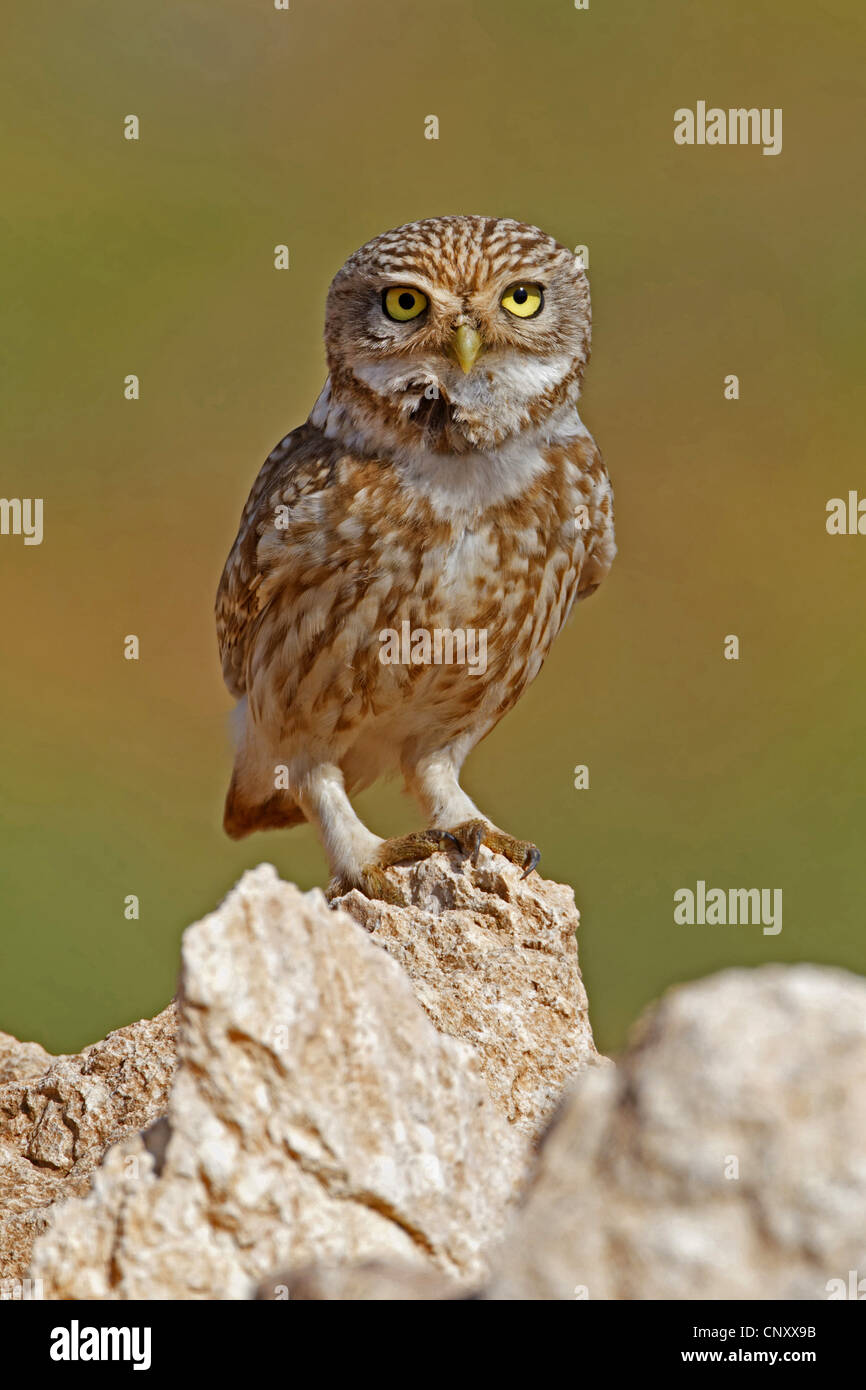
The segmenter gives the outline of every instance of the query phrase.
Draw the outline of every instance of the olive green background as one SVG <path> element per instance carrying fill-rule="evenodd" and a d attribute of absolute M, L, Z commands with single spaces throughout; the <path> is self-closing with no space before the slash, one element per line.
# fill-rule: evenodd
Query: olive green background
<path fill-rule="evenodd" d="M 0 1028 L 69 1051 L 163 1005 L 174 990 L 181 930 L 216 904 L 244 868 L 267 858 L 304 887 L 325 881 L 325 864 L 309 827 L 230 844 L 219 825 L 232 754 L 212 621 L 213 593 L 250 484 L 273 443 L 304 419 L 325 377 L 320 327 L 328 281 L 349 253 L 376 232 L 428 214 L 472 212 L 519 217 L 589 251 L 595 327 L 583 412 L 614 478 L 619 554 L 611 576 L 566 628 L 536 684 L 467 763 L 465 783 L 493 820 L 541 845 L 546 875 L 574 883 L 582 914 L 581 957 L 600 1045 L 616 1049 L 637 1012 L 669 984 L 733 964 L 812 959 L 863 970 L 865 538 L 826 535 L 826 500 L 866 486 L 862 445 L 864 348 L 862 4 L 851 3 L 669 3 L 472 0 L 295 0 L 281 13 L 266 0 L 99 0 L 74 6 L 22 7 L 6 20 L 1 495 L 45 498 L 43 546 L 0 536 L 3 659 Z M 708 104 L 784 108 L 784 151 L 773 159 L 754 147 L 680 148 L 673 143 L 673 110 Z M 716 886 L 783 888 L 784 931 L 673 924 L 673 892 L 700 879 Z M 358 807 L 380 833 L 418 824 L 397 785 L 365 793 Z M 140 662 L 122 660 L 125 634 L 141 637 Z M 125 374 L 140 375 L 141 400 L 124 401 Z M 722 659 L 727 633 L 741 638 L 740 662 Z M 290 245 L 291 270 L 273 269 L 273 247 Z M 140 141 L 121 138 L 126 114 L 140 116 Z M 723 377 L 739 374 L 741 400 L 723 399 Z M 124 920 L 124 896 L 140 895 L 141 920 Z M 573 789 L 577 763 L 590 766 L 590 790 Z M 424 140 L 425 115 L 440 117 L 439 142 Z"/>

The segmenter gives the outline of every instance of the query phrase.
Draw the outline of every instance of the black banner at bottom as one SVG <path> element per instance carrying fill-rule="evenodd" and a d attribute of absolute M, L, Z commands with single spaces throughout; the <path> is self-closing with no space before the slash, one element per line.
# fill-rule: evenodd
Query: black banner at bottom
<path fill-rule="evenodd" d="M 459 1321 L 445 1325 L 440 1311 L 433 1326 L 451 1375 L 459 1379 L 478 1367 L 488 1375 L 501 1360 L 510 1374 L 519 1374 L 521 1342 L 530 1364 L 545 1346 L 561 1365 L 573 1357 L 576 1372 L 589 1352 L 598 1354 L 608 1371 L 668 1371 L 675 1367 L 806 1366 L 819 1370 L 823 1376 L 859 1365 L 864 1327 L 855 1310 L 841 1306 L 843 1300 L 822 1302 L 575 1302 L 567 1306 L 523 1305 L 524 1328 L 517 1330 L 514 1308 L 503 1326 L 496 1311 L 453 1313 Z M 28 1370 L 62 1381 L 66 1376 L 98 1376 L 100 1371 L 161 1374 L 186 1370 L 223 1376 L 260 1365 L 285 1365 L 287 1356 L 318 1354 L 331 1373 L 339 1366 L 338 1348 L 344 1348 L 356 1371 L 360 1338 L 376 1337 L 379 1349 L 403 1356 L 405 1340 L 424 1333 L 425 1318 L 401 1304 L 399 1328 L 386 1313 L 382 1325 L 371 1307 L 356 1304 L 317 1313 L 303 1301 L 281 1297 L 265 1302 L 48 1302 L 30 1297 L 22 1286 L 21 1298 L 0 1301 L 0 1333 L 6 1346 L 26 1345 Z M 418 1367 L 404 1361 L 402 1373 L 388 1354 L 395 1378 L 416 1374 Z M 451 1331 L 460 1336 L 459 1355 L 448 1337 Z M 538 1343 L 536 1328 L 557 1338 Z M 480 1299 L 448 1300 L 478 1304 Z M 343 1335 L 335 1339 L 334 1321 Z"/>

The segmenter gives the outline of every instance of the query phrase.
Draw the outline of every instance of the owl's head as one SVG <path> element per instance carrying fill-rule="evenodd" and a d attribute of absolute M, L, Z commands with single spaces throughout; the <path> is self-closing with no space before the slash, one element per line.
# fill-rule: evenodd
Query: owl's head
<path fill-rule="evenodd" d="M 535 227 L 508 220 L 469 215 L 425 219 L 382 234 L 353 254 L 335 277 L 328 296 L 325 335 L 333 401 L 363 439 L 375 447 L 421 446 L 436 453 L 490 449 L 528 428 L 542 427 L 549 416 L 577 400 L 582 374 L 589 355 L 591 314 L 587 277 L 576 254 Z"/>

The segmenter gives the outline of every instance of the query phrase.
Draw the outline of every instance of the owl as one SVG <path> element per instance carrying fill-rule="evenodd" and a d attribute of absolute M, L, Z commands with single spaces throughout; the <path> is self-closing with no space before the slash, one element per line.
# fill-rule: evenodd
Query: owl
<path fill-rule="evenodd" d="M 591 345 L 588 279 L 577 256 L 536 227 L 510 220 L 467 215 L 428 218 L 379 235 L 350 256 L 329 287 L 324 332 L 329 377 L 307 421 L 280 441 L 256 478 L 219 585 L 216 616 L 224 680 L 235 699 L 236 753 L 223 822 L 230 837 L 308 821 L 317 829 L 331 868 L 330 896 L 358 887 L 367 896 L 400 903 L 400 888 L 388 868 L 445 850 L 477 861 L 482 844 L 531 872 L 541 857 L 535 845 L 492 825 L 460 786 L 461 764 L 532 682 L 575 602 L 595 592 L 615 555 L 611 485 L 599 451 L 578 415 L 578 396 Z M 399 773 L 422 809 L 426 829 L 390 839 L 378 837 L 359 818 L 349 797 L 379 777 Z"/>

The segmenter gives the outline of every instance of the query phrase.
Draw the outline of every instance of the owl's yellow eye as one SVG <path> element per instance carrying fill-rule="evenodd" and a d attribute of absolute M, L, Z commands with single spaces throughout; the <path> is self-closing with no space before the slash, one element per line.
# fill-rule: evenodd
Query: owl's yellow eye
<path fill-rule="evenodd" d="M 392 287 L 385 292 L 383 299 L 383 306 L 386 314 L 393 320 L 400 322 L 406 322 L 419 316 L 427 306 L 428 302 L 427 297 L 419 291 L 408 287 Z"/>
<path fill-rule="evenodd" d="M 530 318 L 537 314 L 542 307 L 544 302 L 542 288 L 536 284 L 522 282 L 511 286 L 502 297 L 501 304 L 511 314 L 521 318 Z"/>

